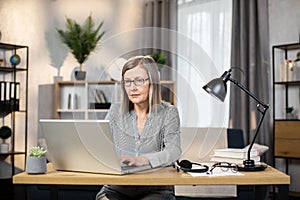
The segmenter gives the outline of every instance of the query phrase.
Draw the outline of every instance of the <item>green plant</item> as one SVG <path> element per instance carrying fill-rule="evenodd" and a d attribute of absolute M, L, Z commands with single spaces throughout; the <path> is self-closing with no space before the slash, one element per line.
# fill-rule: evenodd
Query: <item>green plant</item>
<path fill-rule="evenodd" d="M 292 113 L 294 109 L 292 105 L 291 107 L 286 107 L 286 113 Z"/>
<path fill-rule="evenodd" d="M 34 157 L 42 157 L 46 155 L 47 151 L 48 150 L 45 150 L 41 147 L 37 146 L 35 147 L 31 147 L 30 151 L 29 152 L 29 156 Z"/>
<path fill-rule="evenodd" d="M 12 133 L 11 129 L 7 126 L 2 126 L 0 129 L 0 137 L 3 141 L 4 144 L 5 142 L 5 140 L 9 138 L 12 134 Z"/>
<path fill-rule="evenodd" d="M 167 60 L 165 54 L 161 53 L 159 53 L 155 51 L 152 56 L 153 60 L 154 59 L 158 66 L 158 68 L 160 71 L 162 67 L 163 68 L 166 63 Z"/>
<path fill-rule="evenodd" d="M 86 60 L 90 54 L 96 47 L 98 43 L 105 33 L 105 31 L 104 31 L 100 33 L 100 29 L 102 28 L 104 21 L 103 21 L 98 25 L 96 29 L 94 27 L 95 25 L 91 15 L 87 17 L 87 18 L 82 25 L 78 24 L 75 20 L 72 19 L 67 17 L 66 20 L 66 30 L 57 29 L 57 31 L 63 43 L 65 43 L 71 50 L 71 52 L 79 64 L 80 66 L 80 71 L 82 71 L 82 65 Z"/>

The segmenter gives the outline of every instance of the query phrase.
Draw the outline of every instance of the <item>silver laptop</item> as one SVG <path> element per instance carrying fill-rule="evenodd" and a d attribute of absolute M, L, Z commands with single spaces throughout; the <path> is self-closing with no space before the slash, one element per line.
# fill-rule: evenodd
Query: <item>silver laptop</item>
<path fill-rule="evenodd" d="M 125 174 L 137 172 L 149 169 L 151 169 L 151 165 L 139 167 L 123 165 L 119 162 L 112 136 L 110 132 L 109 121 L 107 120 L 57 120 L 41 119 L 40 121 L 41 129 L 46 141 L 47 147 L 54 169 L 59 170 L 97 173 L 110 174 Z"/>

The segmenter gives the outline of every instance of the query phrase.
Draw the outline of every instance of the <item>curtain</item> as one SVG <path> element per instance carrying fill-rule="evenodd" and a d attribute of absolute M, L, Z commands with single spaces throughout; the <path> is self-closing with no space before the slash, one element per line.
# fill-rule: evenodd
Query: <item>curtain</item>
<path fill-rule="evenodd" d="M 237 80 L 259 99 L 263 102 L 269 103 L 270 86 L 270 68 L 268 14 L 268 1 L 254 0 L 241 1 L 239 0 L 233 0 L 233 11 L 232 34 L 231 65 L 233 68 L 232 78 Z M 257 103 L 255 100 L 248 96 L 241 90 L 233 84 L 231 84 L 230 103 L 230 126 L 236 128 L 240 128 L 244 131 L 246 142 L 246 144 L 252 141 L 256 127 L 261 116 L 256 107 Z M 267 111 L 265 118 L 263 122 L 259 133 L 256 139 L 255 143 L 263 144 L 269 146 L 269 150 L 264 156 L 263 160 L 269 164 L 272 164 L 272 154 L 273 137 L 271 127 L 270 111 Z"/>
<path fill-rule="evenodd" d="M 173 32 L 177 29 L 177 0 L 149 0 L 145 2 L 144 9 L 144 27 L 151 27 L 144 37 L 145 49 L 143 49 L 143 54 L 148 54 L 152 55 L 154 51 L 155 52 L 162 53 L 166 56 L 167 61 L 166 66 L 162 68 L 161 73 L 161 79 L 167 80 L 172 79 L 173 73 L 172 68 L 176 68 L 176 57 L 174 54 L 176 47 L 176 39 Z"/>
<path fill-rule="evenodd" d="M 219 102 L 206 93 L 201 87 L 206 84 L 212 79 L 220 76 L 226 70 L 230 68 L 231 25 L 232 19 L 232 7 L 231 0 L 207 0 L 187 1 L 181 0 L 178 6 L 178 23 L 177 50 L 178 54 L 177 75 L 177 101 L 183 127 L 227 127 L 228 123 L 229 109 L 228 97 L 226 98 L 225 103 Z"/>

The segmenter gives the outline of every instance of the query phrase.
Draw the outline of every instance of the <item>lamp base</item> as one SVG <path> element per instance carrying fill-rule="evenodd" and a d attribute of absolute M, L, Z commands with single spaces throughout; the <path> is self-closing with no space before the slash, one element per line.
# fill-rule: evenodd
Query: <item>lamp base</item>
<path fill-rule="evenodd" d="M 262 171 L 266 169 L 267 167 L 267 165 L 263 164 L 254 164 L 254 160 L 245 160 L 243 163 L 243 165 L 238 165 L 237 168 L 238 166 L 238 171 L 246 171 L 250 172 L 257 171 Z"/>

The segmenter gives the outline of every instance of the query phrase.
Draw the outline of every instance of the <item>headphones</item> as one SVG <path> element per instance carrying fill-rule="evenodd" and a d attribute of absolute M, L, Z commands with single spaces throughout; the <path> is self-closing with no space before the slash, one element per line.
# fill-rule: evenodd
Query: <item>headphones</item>
<path fill-rule="evenodd" d="M 183 172 L 187 172 L 202 173 L 207 172 L 209 168 L 207 165 L 203 165 L 199 163 L 194 163 L 187 160 L 183 160 L 179 162 L 178 160 L 176 161 L 177 171 L 182 170 Z M 196 165 L 201 167 L 202 168 L 192 169 L 192 167 L 193 165 Z"/>

